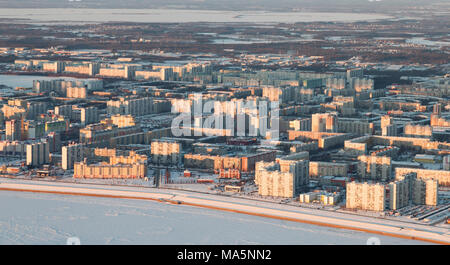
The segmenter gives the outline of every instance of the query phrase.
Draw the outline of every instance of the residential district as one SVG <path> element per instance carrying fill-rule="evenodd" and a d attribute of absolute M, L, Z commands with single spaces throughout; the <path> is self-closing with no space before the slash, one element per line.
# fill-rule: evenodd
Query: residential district
<path fill-rule="evenodd" d="M 450 206 L 450 80 L 448 75 L 418 78 L 407 84 L 391 84 L 377 88 L 373 76 L 366 74 L 367 69 L 375 66 L 361 63 L 356 59 L 329 63 L 337 66 L 335 71 L 312 71 L 278 68 L 249 69 L 235 64 L 257 63 L 281 65 L 285 62 L 314 63 L 318 58 L 285 54 L 245 54 L 238 58 L 192 58 L 186 61 L 167 63 L 146 62 L 130 55 L 130 51 L 87 50 L 74 52 L 58 47 L 49 49 L 3 48 L 4 53 L 14 53 L 24 57 L 2 65 L 6 72 L 0 78 L 0 83 L 5 76 L 21 79 L 32 75 L 34 80 L 29 87 L 1 87 L 0 135 L 1 176 L 7 178 L 138 186 L 179 189 L 240 197 L 285 204 L 387 218 L 407 219 L 413 222 L 446 225 Z M 59 60 L 37 59 L 39 53 L 68 55 L 78 60 Z"/>

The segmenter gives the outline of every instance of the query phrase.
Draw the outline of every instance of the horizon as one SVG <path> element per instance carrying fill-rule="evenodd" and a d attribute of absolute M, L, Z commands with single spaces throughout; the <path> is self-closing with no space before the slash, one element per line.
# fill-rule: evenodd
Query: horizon
<path fill-rule="evenodd" d="M 435 5 L 450 5 L 449 1 L 437 0 L 426 1 L 424 0 L 396 0 L 392 1 L 378 0 L 341 0 L 331 2 L 327 0 L 280 0 L 275 3 L 269 0 L 251 0 L 244 2 L 237 0 L 230 0 L 225 2 L 216 0 L 207 0 L 203 1 L 195 0 L 132 0 L 125 3 L 117 0 L 91 0 L 69 1 L 46 0 L 42 1 L 28 0 L 14 1 L 0 0 L 0 8 L 84 8 L 107 9 L 187 9 L 241 11 L 289 11 L 312 12 L 358 12 L 362 11 L 389 12 L 403 11 L 429 7 Z"/>

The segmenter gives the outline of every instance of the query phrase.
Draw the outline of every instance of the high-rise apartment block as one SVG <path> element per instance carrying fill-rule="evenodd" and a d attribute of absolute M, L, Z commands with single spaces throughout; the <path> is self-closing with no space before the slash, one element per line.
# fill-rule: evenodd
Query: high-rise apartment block
<path fill-rule="evenodd" d="M 358 157 L 359 162 L 358 167 L 358 173 L 362 179 L 366 179 L 383 181 L 387 181 L 391 176 L 392 167 L 391 162 L 391 158 L 387 156 L 377 156 L 373 155 L 367 156 L 363 155 Z"/>
<path fill-rule="evenodd" d="M 65 117 L 70 120 L 71 118 L 72 120 L 72 105 L 62 105 L 58 106 L 55 106 L 54 111 L 56 115 L 64 116 Z"/>
<path fill-rule="evenodd" d="M 450 155 L 446 155 L 448 156 L 444 156 L 443 159 L 443 170 L 450 171 Z"/>
<path fill-rule="evenodd" d="M 85 125 L 96 123 L 99 121 L 99 116 L 98 109 L 95 107 L 88 107 L 84 108 L 81 108 L 81 122 L 84 126 Z"/>
<path fill-rule="evenodd" d="M 86 98 L 87 96 L 87 88 L 85 87 L 68 87 L 66 91 L 66 97 L 71 98 Z"/>
<path fill-rule="evenodd" d="M 283 197 L 290 198 L 297 196 L 300 192 L 302 188 L 309 184 L 309 160 L 297 160 L 286 157 L 280 159 L 276 162 L 257 162 L 255 168 L 255 182 L 258 187 L 258 194 L 265 196 Z"/>
<path fill-rule="evenodd" d="M 136 122 L 134 117 L 131 115 L 123 115 L 118 114 L 111 116 L 111 118 L 110 119 L 112 123 L 113 124 L 119 127 L 117 128 L 122 128 L 127 127 L 136 126 Z"/>
<path fill-rule="evenodd" d="M 385 211 L 385 199 L 386 193 L 384 185 L 378 183 L 374 184 L 364 183 L 351 182 L 346 184 L 346 208 L 351 209 L 357 209 L 375 211 Z"/>
<path fill-rule="evenodd" d="M 430 126 L 424 125 L 420 125 L 406 124 L 404 128 L 404 135 L 407 137 L 420 137 L 427 138 L 432 136 L 432 127 Z"/>
<path fill-rule="evenodd" d="M 83 144 L 70 144 L 67 146 L 63 146 L 62 149 L 62 168 L 66 170 L 73 169 L 75 162 L 82 162 L 86 155 L 85 152 L 86 150 Z"/>
<path fill-rule="evenodd" d="M 433 114 L 437 115 L 441 115 L 442 111 L 442 104 L 437 103 L 437 105 L 436 103 L 433 107 Z"/>
<path fill-rule="evenodd" d="M 348 69 L 347 72 L 347 76 L 346 74 L 347 80 L 350 80 L 352 78 L 362 78 L 364 73 L 363 71 L 364 70 L 360 68 L 357 68 L 353 69 Z"/>
<path fill-rule="evenodd" d="M 291 101 L 295 101 L 297 96 L 297 88 L 295 87 L 264 87 L 263 90 L 263 97 L 267 97 L 270 101 L 277 101 L 281 104 Z"/>
<path fill-rule="evenodd" d="M 390 209 L 396 210 L 406 206 L 411 202 L 416 205 L 425 205 L 434 206 L 438 204 L 438 181 L 430 179 L 425 180 L 421 179 L 418 179 L 416 173 L 410 173 L 397 177 L 396 181 L 394 181 L 389 184 L 390 200 Z"/>
<path fill-rule="evenodd" d="M 169 101 L 163 100 L 158 100 L 150 97 L 140 98 L 133 98 L 127 99 L 122 97 L 118 100 L 111 100 L 107 102 L 107 114 L 117 114 L 139 116 L 157 113 L 165 112 L 169 112 L 171 109 L 171 105 Z"/>
<path fill-rule="evenodd" d="M 49 146 L 48 142 L 35 142 L 37 143 L 28 144 L 26 147 L 26 164 L 29 166 L 38 166 L 49 163 Z"/>
<path fill-rule="evenodd" d="M 337 116 L 333 114 L 329 113 L 316 113 L 318 114 L 313 114 L 311 119 L 311 131 L 316 132 L 337 132 L 338 128 L 338 123 Z"/>
<path fill-rule="evenodd" d="M 386 115 L 381 117 L 381 125 L 382 135 L 385 136 L 396 136 L 397 134 L 397 127 L 394 122 L 393 118 L 388 115 Z"/>
<path fill-rule="evenodd" d="M 152 163 L 156 164 L 171 165 L 175 165 L 181 162 L 181 154 L 182 148 L 181 143 L 171 140 L 154 140 L 151 144 L 151 155 L 152 155 L 151 159 Z"/>
<path fill-rule="evenodd" d="M 311 119 L 307 118 L 303 118 L 305 119 L 298 119 L 290 121 L 289 124 L 290 129 L 297 131 L 311 131 Z"/>
<path fill-rule="evenodd" d="M 9 120 L 5 122 L 5 136 L 6 140 L 14 141 L 21 140 L 22 136 L 22 122 L 24 121 L 16 120 Z"/>

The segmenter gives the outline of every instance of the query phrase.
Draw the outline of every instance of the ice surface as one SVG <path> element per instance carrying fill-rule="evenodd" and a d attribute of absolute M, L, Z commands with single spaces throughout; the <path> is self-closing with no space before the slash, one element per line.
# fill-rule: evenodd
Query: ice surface
<path fill-rule="evenodd" d="M 335 12 L 331 13 L 297 12 L 274 12 L 252 11 L 226 11 L 204 10 L 157 9 L 129 9 L 117 11 L 117 9 L 76 9 L 70 8 L 62 9 L 54 8 L 18 9 L 12 8 L 10 9 L 0 9 L 0 18 L 29 19 L 33 21 L 39 21 L 63 24 L 71 22 L 84 23 L 103 22 L 116 21 L 151 23 L 177 23 L 200 22 L 207 22 L 274 23 L 291 23 L 300 22 L 323 21 L 348 22 L 363 21 L 369 21 L 392 18 L 390 16 L 381 14 L 353 13 L 339 13 Z"/>
<path fill-rule="evenodd" d="M 368 238 L 374 236 L 380 238 L 382 244 L 423 244 L 423 242 L 380 236 L 354 231 L 343 230 L 233 213 L 198 208 L 182 205 L 174 205 L 148 201 L 102 198 L 49 194 L 39 194 L 22 192 L 0 191 L 0 244 L 65 244 L 68 237 L 79 237 L 82 244 L 365 244 Z"/>

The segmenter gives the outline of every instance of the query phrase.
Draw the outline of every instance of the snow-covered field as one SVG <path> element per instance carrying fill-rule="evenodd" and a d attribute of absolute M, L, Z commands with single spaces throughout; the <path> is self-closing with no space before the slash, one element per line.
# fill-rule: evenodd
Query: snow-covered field
<path fill-rule="evenodd" d="M 382 244 L 424 244 L 424 242 L 381 236 L 355 231 L 344 230 L 286 221 L 192 207 L 184 205 L 173 205 L 149 201 L 109 198 L 103 198 L 50 194 L 40 194 L 24 192 L 0 191 L 0 244 L 65 244 L 68 237 L 78 237 L 82 244 L 366 244 L 368 237 L 379 237 Z"/>

